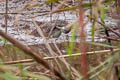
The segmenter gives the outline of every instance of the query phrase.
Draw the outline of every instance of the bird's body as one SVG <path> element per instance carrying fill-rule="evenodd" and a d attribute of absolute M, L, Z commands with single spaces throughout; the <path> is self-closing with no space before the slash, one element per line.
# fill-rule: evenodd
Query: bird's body
<path fill-rule="evenodd" d="M 37 22 L 37 23 L 40 27 L 41 28 L 45 36 L 46 37 L 58 38 L 61 35 L 62 32 L 64 32 L 64 33 L 68 33 L 69 31 L 64 31 L 63 29 L 64 29 L 64 27 L 66 27 L 66 26 L 68 24 L 66 21 L 63 21 L 63 20 L 57 20 L 57 21 L 49 22 L 47 24 L 45 23 L 45 26 L 44 23 L 39 22 L 39 23 Z M 36 29 L 30 33 L 30 35 L 33 35 L 37 37 L 40 37 L 40 34 L 39 35 Z M 40 24 L 39 24 L 40 23 Z M 44 25 L 44 26 L 43 25 Z"/>

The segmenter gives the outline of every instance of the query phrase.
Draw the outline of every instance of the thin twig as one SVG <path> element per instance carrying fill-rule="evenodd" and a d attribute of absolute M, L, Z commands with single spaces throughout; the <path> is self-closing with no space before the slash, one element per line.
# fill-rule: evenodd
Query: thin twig
<path fill-rule="evenodd" d="M 80 77 L 80 73 L 73 67 L 63 58 L 65 57 L 61 58 L 57 58 L 59 59 L 63 62 L 69 71 L 71 72 L 73 71 L 74 72 L 74 75 L 75 73 L 77 77 Z M 55 46 L 60 55 L 61 57 L 62 55 L 62 53 L 56 44 L 54 43 Z M 73 74 L 72 77 L 74 77 Z M 72 70 L 72 71 L 71 71 L 71 70 Z"/>
<path fill-rule="evenodd" d="M 119 37 L 120 37 L 120 34 L 118 33 L 110 27 L 101 22 L 97 20 L 95 21 L 101 25 L 106 27 Z M 94 20 L 94 18 L 91 18 L 89 15 L 90 18 Z"/>
<path fill-rule="evenodd" d="M 6 0 L 6 6 L 5 19 L 5 27 L 6 25 L 5 31 L 7 34 L 7 29 L 8 17 L 8 0 Z"/>
<path fill-rule="evenodd" d="M 4 62 L 3 64 L 15 64 L 20 63 L 33 62 L 35 60 L 31 59 L 27 59 L 23 60 L 19 60 L 15 61 Z M 91 55 L 98 54 L 108 53 L 112 51 L 108 50 L 99 50 L 101 51 L 97 51 L 87 52 L 87 55 Z M 56 59 L 61 58 L 66 58 L 70 57 L 81 56 L 83 54 L 81 53 L 74 53 L 76 54 L 66 55 L 56 56 L 55 55 Z M 47 60 L 53 60 L 55 58 L 53 57 L 45 57 L 42 59 Z M 118 49 L 113 49 L 114 52 L 120 51 L 119 47 Z"/>

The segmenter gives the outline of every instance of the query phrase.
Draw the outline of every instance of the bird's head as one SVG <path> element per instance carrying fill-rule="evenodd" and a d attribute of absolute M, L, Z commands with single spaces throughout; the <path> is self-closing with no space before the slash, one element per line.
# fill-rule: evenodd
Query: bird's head
<path fill-rule="evenodd" d="M 66 34 L 70 32 L 71 31 L 71 27 L 69 28 L 65 27 L 69 24 L 67 21 L 60 20 L 62 21 L 59 21 L 59 23 L 57 23 L 55 28 L 60 30 L 64 33 Z"/>

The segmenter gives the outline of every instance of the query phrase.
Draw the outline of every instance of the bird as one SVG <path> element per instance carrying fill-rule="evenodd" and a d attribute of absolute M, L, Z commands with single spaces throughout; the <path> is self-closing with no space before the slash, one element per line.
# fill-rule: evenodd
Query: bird
<path fill-rule="evenodd" d="M 70 32 L 70 29 L 66 29 L 66 26 L 68 24 L 68 22 L 64 20 L 54 20 L 54 21 L 50 22 L 47 23 L 47 24 L 41 27 L 42 30 L 45 36 L 45 37 L 51 37 L 51 38 L 59 38 L 60 36 L 63 33 L 67 34 L 68 33 Z M 34 35 L 35 37 L 40 37 L 39 33 L 37 31 L 36 29 L 31 32 L 30 35 Z M 41 23 L 41 22 L 37 22 L 37 24 L 40 26 L 46 22 Z M 40 24 L 39 23 L 40 23 Z"/>
<path fill-rule="evenodd" d="M 61 33 L 63 33 L 67 34 L 69 31 L 67 33 L 66 29 L 66 25 L 69 23 L 66 21 L 62 20 L 58 20 L 58 22 L 57 20 L 54 28 L 52 32 L 52 36 L 51 34 L 52 38 L 56 38 L 60 37 Z"/>

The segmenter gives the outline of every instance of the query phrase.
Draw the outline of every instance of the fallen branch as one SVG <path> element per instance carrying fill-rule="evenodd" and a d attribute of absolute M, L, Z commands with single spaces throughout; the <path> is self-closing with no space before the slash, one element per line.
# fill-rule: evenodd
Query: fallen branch
<path fill-rule="evenodd" d="M 33 57 L 35 61 L 41 64 L 46 68 L 52 71 L 53 73 L 54 71 L 54 74 L 60 78 L 62 80 L 66 80 L 66 78 L 54 68 L 49 65 L 46 61 L 35 52 L 32 51 L 29 47 L 24 45 L 24 44 L 21 43 L 17 40 L 7 35 L 6 33 L 2 32 L 2 30 L 0 30 L 0 35 L 10 42 L 18 48 L 25 52 L 25 54 L 26 54 L 32 57 L 32 59 Z"/>

